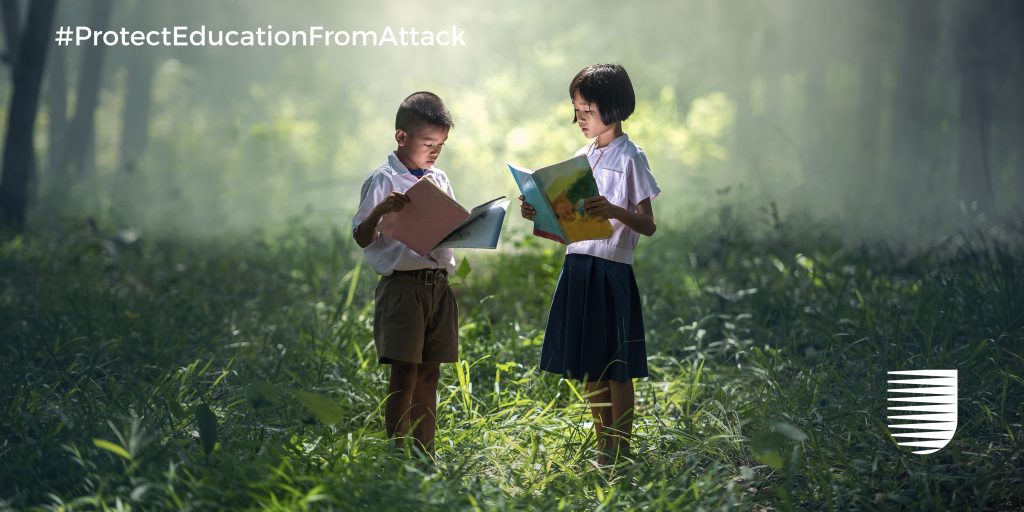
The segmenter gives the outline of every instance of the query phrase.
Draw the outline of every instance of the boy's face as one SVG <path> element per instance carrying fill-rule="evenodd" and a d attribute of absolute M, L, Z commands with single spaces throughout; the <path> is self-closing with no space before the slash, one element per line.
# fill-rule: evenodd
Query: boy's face
<path fill-rule="evenodd" d="M 397 153 L 401 161 L 412 169 L 427 169 L 433 166 L 439 155 L 444 144 L 448 137 L 449 130 L 443 127 L 424 123 L 410 132 L 403 130 L 397 130 L 395 138 L 399 145 Z"/>
<path fill-rule="evenodd" d="M 573 104 L 576 116 L 577 122 L 585 137 L 590 138 L 594 138 L 612 128 L 614 128 L 610 125 L 605 125 L 602 121 L 599 110 L 598 105 L 586 101 L 578 91 L 574 93 Z"/>

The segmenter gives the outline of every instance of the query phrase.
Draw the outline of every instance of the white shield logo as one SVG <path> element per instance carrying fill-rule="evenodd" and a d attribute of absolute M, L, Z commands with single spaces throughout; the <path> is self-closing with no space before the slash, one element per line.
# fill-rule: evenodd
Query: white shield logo
<path fill-rule="evenodd" d="M 897 440 L 899 445 L 920 448 L 912 453 L 919 454 L 931 454 L 946 446 L 954 435 L 957 425 L 957 370 L 913 370 L 911 371 L 889 371 L 888 375 L 898 375 L 914 377 L 893 380 L 889 380 L 889 402 L 897 402 L 888 408 L 889 429 Z"/>

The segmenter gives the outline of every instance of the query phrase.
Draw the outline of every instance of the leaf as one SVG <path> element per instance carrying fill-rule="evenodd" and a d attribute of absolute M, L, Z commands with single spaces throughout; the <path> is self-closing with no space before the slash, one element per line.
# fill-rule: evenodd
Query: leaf
<path fill-rule="evenodd" d="M 176 398 L 165 398 L 164 400 L 172 417 L 176 418 L 183 418 L 186 414 L 178 402 Z"/>
<path fill-rule="evenodd" d="M 773 422 L 772 431 L 755 434 L 751 439 L 751 449 L 756 460 L 777 469 L 782 467 L 784 461 L 780 452 L 790 441 L 801 442 L 808 439 L 807 434 L 791 424 L 783 422 Z"/>
<path fill-rule="evenodd" d="M 292 392 L 296 399 L 320 421 L 325 424 L 333 424 L 339 422 L 344 416 L 344 411 L 340 405 L 329 397 L 321 394 L 306 391 L 294 390 Z"/>
<path fill-rule="evenodd" d="M 456 269 L 455 273 L 456 277 L 460 280 L 464 280 L 469 275 L 472 270 L 470 265 L 466 257 L 463 257 L 460 262 Z"/>
<path fill-rule="evenodd" d="M 751 439 L 751 448 L 755 459 L 762 463 L 777 469 L 781 468 L 784 463 L 779 451 L 784 445 L 787 439 L 785 436 L 777 432 L 756 433 Z"/>
<path fill-rule="evenodd" d="M 121 446 L 112 442 L 106 440 L 94 438 L 92 443 L 97 447 L 106 450 L 131 462 L 132 458 L 130 453 Z"/>
<path fill-rule="evenodd" d="M 268 382 L 264 381 L 259 381 L 250 385 L 247 391 L 247 395 L 253 407 L 259 407 L 268 405 L 271 403 L 276 403 L 280 401 L 282 397 L 282 392 L 279 388 Z"/>
<path fill-rule="evenodd" d="M 218 424 L 216 416 L 211 410 L 206 403 L 202 403 L 195 407 L 195 413 L 201 442 L 205 454 L 211 453 L 217 441 L 218 435 Z"/>
<path fill-rule="evenodd" d="M 355 267 L 346 277 L 351 279 L 349 287 L 344 305 L 344 309 L 347 310 L 352 305 L 358 281 L 363 259 L 358 259 Z"/>
<path fill-rule="evenodd" d="M 808 439 L 808 436 L 798 428 L 790 424 L 782 422 L 776 422 L 773 427 L 773 430 L 778 433 L 793 441 L 804 441 Z"/>
<path fill-rule="evenodd" d="M 152 488 L 152 484 L 143 484 L 138 486 L 131 491 L 130 496 L 133 501 L 141 501 L 146 493 Z"/>

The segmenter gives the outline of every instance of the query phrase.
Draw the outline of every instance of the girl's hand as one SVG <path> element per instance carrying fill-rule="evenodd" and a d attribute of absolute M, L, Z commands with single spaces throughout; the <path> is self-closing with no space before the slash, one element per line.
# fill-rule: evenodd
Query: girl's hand
<path fill-rule="evenodd" d="M 536 210 L 532 206 L 525 202 L 525 197 L 520 194 L 519 199 L 521 203 L 521 214 L 524 219 L 533 221 L 536 215 Z"/>
<path fill-rule="evenodd" d="M 392 192 L 376 206 L 379 215 L 397 212 L 401 210 L 410 200 L 406 194 L 399 192 Z"/>
<path fill-rule="evenodd" d="M 612 219 L 618 218 L 622 209 L 611 203 L 603 196 L 593 196 L 584 200 L 584 209 L 588 215 Z"/>

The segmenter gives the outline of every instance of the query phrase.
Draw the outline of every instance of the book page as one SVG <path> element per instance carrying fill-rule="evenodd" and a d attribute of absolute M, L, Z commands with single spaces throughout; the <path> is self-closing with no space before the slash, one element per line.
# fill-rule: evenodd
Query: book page
<path fill-rule="evenodd" d="M 470 217 L 457 228 L 439 244 L 436 248 L 470 248 L 493 249 L 497 248 L 498 240 L 510 200 L 503 196 L 487 202 L 473 209 L 470 213 Z"/>
<path fill-rule="evenodd" d="M 381 233 L 403 243 L 421 256 L 425 256 L 443 239 L 469 216 L 469 212 L 437 186 L 432 180 L 422 178 L 405 192 L 411 201 L 400 211 L 385 215 L 380 224 Z"/>

